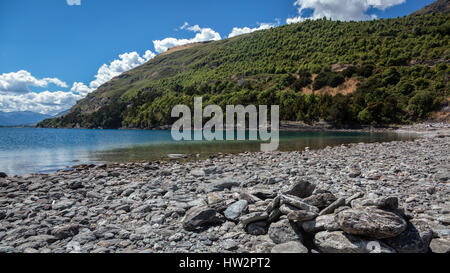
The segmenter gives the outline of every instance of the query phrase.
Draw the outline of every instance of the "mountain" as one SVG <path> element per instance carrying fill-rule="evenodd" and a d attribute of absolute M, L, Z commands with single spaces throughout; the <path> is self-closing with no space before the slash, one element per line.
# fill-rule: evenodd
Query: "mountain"
<path fill-rule="evenodd" d="M 18 126 L 33 125 L 45 119 L 47 119 L 51 117 L 50 115 L 46 115 L 29 111 L 17 112 L 4 112 L 0 111 L 0 126 Z"/>
<path fill-rule="evenodd" d="M 437 0 L 431 4 L 426 6 L 420 10 L 417 11 L 412 14 L 413 15 L 420 15 L 436 13 L 446 13 L 450 12 L 450 0 Z"/>
<path fill-rule="evenodd" d="M 311 123 L 323 120 L 333 123 L 336 127 L 352 124 L 381 124 L 414 122 L 427 118 L 431 112 L 442 107 L 450 98 L 448 81 L 450 57 L 449 47 L 450 17 L 448 13 L 436 14 L 358 22 L 344 22 L 322 19 L 287 25 L 213 42 L 199 43 L 176 48 L 159 55 L 145 64 L 122 74 L 103 85 L 75 105 L 66 116 L 40 122 L 39 127 L 128 128 L 150 128 L 160 125 L 172 124 L 175 120 L 170 117 L 172 107 L 178 104 L 192 105 L 194 96 L 202 96 L 204 104 L 216 104 L 224 108 L 229 104 L 280 105 L 281 119 Z"/>

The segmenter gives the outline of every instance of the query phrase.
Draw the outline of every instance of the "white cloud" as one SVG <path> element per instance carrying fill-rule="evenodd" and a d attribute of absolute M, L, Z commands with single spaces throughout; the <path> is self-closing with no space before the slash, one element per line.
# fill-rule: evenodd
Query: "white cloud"
<path fill-rule="evenodd" d="M 20 94 L 0 93 L 0 110 L 8 112 L 15 111 L 31 111 L 44 114 L 54 115 L 70 108 L 79 100 L 82 99 L 83 96 L 69 92 L 59 91 L 55 92 L 45 91 L 46 92 L 37 93 L 31 92 L 24 94 Z"/>
<path fill-rule="evenodd" d="M 81 5 L 81 0 L 66 0 L 67 4 L 70 6 L 76 5 L 79 6 Z"/>
<path fill-rule="evenodd" d="M 319 19 L 325 17 L 329 19 L 346 21 L 355 20 L 357 21 L 362 20 L 368 20 L 376 18 L 376 16 L 372 14 L 367 14 L 367 11 L 372 8 L 384 10 L 390 7 L 404 3 L 407 0 L 297 0 L 294 5 L 298 6 L 298 16 L 286 20 L 287 24 L 300 22 L 306 19 Z M 313 11 L 311 16 L 307 17 L 303 17 L 302 14 L 307 9 L 312 9 Z"/>
<path fill-rule="evenodd" d="M 81 82 L 74 82 L 72 87 L 70 91 L 76 94 L 80 95 L 84 97 L 88 94 L 94 90 L 91 88 L 90 88 L 83 83 Z"/>
<path fill-rule="evenodd" d="M 114 60 L 109 64 L 103 64 L 99 69 L 95 78 L 97 78 L 88 85 L 92 89 L 96 89 L 103 84 L 115 77 L 121 74 L 138 66 L 143 64 L 156 56 L 157 55 L 148 49 L 142 57 L 136 52 L 122 53 L 124 54 L 119 55 L 119 59 Z"/>
<path fill-rule="evenodd" d="M 263 23 L 259 24 L 259 27 L 253 28 L 246 27 L 242 28 L 234 27 L 232 31 L 229 35 L 228 38 L 231 38 L 240 35 L 250 33 L 261 30 L 269 29 L 277 26 L 277 24 L 269 23 Z"/>
<path fill-rule="evenodd" d="M 191 26 L 186 22 L 180 29 L 191 31 L 197 33 L 194 38 L 188 39 L 179 39 L 170 37 L 162 40 L 155 40 L 153 41 L 156 53 L 162 53 L 173 47 L 180 46 L 187 44 L 199 42 L 209 41 L 216 40 L 221 40 L 221 37 L 219 33 L 210 28 L 201 28 L 199 25 Z"/>
<path fill-rule="evenodd" d="M 67 88 L 68 87 L 66 83 L 56 78 L 47 78 L 39 79 L 31 75 L 28 71 L 22 70 L 17 72 L 5 73 L 0 76 L 0 92 L 19 93 L 26 93 L 30 92 L 29 86 L 42 87 L 47 87 L 50 83 L 61 87 Z"/>

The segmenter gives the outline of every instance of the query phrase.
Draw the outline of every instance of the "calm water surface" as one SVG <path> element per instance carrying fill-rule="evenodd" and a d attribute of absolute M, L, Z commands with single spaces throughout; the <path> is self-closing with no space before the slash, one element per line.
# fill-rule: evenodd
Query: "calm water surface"
<path fill-rule="evenodd" d="M 66 168 L 75 164 L 88 163 L 100 164 L 101 163 L 167 159 L 169 154 L 184 154 L 195 157 L 203 158 L 213 154 L 222 153 L 238 153 L 248 151 L 260 151 L 260 142 L 254 141 L 222 141 L 208 142 L 204 141 L 194 142 L 189 141 L 183 142 L 174 142 L 169 131 L 131 130 L 99 130 L 65 129 L 11 128 L 0 128 L 0 171 L 12 175 L 18 175 L 30 173 L 46 173 Z M 315 149 L 344 144 L 364 142 L 381 142 L 413 139 L 414 136 L 401 135 L 386 133 L 338 132 L 280 132 L 280 151 L 286 151 L 303 150 L 306 146 Z"/>

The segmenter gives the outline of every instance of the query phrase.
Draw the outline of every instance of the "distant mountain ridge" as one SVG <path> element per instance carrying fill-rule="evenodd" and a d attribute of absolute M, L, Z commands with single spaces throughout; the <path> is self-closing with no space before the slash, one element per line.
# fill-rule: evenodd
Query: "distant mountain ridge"
<path fill-rule="evenodd" d="M 33 112 L 29 111 L 7 112 L 4 112 L 0 111 L 0 126 L 26 126 L 26 125 L 30 126 L 34 125 L 43 120 L 52 117 L 51 115 L 47 115 Z"/>
<path fill-rule="evenodd" d="M 450 12 L 450 0 L 438 0 L 427 6 L 411 14 L 414 15 L 422 15 L 436 13 L 445 13 Z"/>

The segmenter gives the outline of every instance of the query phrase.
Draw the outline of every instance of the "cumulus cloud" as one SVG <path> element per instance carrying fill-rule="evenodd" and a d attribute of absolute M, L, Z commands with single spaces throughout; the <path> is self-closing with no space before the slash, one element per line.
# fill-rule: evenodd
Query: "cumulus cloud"
<path fill-rule="evenodd" d="M 216 40 L 221 40 L 221 35 L 217 32 L 210 28 L 202 28 L 198 25 L 191 26 L 186 22 L 180 29 L 191 31 L 196 33 L 195 37 L 190 39 L 179 39 L 170 37 L 162 40 L 155 40 L 153 41 L 156 53 L 162 53 L 173 47 L 180 46 L 187 44 L 199 42 L 209 41 Z"/>
<path fill-rule="evenodd" d="M 261 30 L 269 29 L 277 26 L 277 24 L 271 23 L 262 23 L 258 25 L 260 26 L 259 27 L 253 28 L 245 27 L 241 28 L 237 27 L 234 27 L 232 31 L 229 35 L 228 38 L 231 38 L 240 35 L 250 33 Z"/>
<path fill-rule="evenodd" d="M 0 92 L 19 93 L 26 93 L 30 92 L 29 86 L 42 87 L 46 87 L 50 84 L 53 84 L 57 86 L 66 88 L 68 87 L 66 83 L 56 78 L 47 78 L 39 79 L 33 76 L 29 72 L 24 70 L 21 70 L 17 72 L 5 73 L 0 76 Z"/>
<path fill-rule="evenodd" d="M 0 93 L 0 109 L 7 112 L 16 111 L 31 111 L 43 114 L 47 114 L 54 115 L 70 108 L 79 100 L 83 97 L 82 96 L 71 92 L 58 91 L 56 92 L 44 91 L 46 92 L 37 93 L 31 92 L 23 94 Z"/>
<path fill-rule="evenodd" d="M 66 1 L 69 6 L 73 6 L 75 5 L 80 6 L 81 4 L 81 0 L 66 0 Z"/>
<path fill-rule="evenodd" d="M 300 22 L 307 19 L 319 19 L 325 17 L 334 20 L 340 20 L 345 21 L 356 20 L 354 21 L 375 19 L 377 17 L 373 14 L 367 14 L 368 10 L 372 8 L 384 10 L 390 7 L 404 3 L 407 0 L 297 0 L 293 5 L 298 6 L 298 16 L 286 20 L 287 24 Z M 312 10 L 311 16 L 307 17 L 302 16 L 303 12 L 307 10 Z"/>
<path fill-rule="evenodd" d="M 115 59 L 109 64 L 103 64 L 99 69 L 95 76 L 95 80 L 90 83 L 89 86 L 92 90 L 97 88 L 111 79 L 121 74 L 138 66 L 143 64 L 156 56 L 156 54 L 149 50 L 147 50 L 142 57 L 136 52 L 122 53 L 124 54 L 119 55 L 119 59 Z"/>

